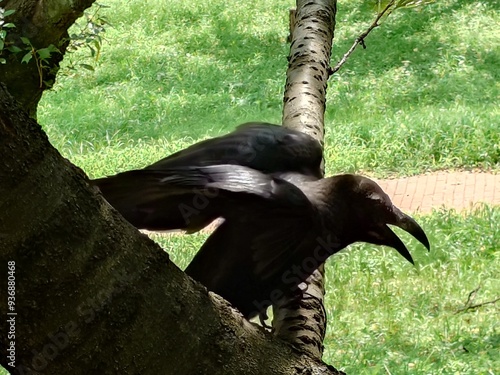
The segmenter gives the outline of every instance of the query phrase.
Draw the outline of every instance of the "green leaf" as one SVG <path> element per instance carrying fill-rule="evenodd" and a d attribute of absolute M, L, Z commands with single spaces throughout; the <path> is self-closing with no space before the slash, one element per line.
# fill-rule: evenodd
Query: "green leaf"
<path fill-rule="evenodd" d="M 44 48 L 37 50 L 37 53 L 40 58 L 40 59 L 45 60 L 50 58 L 51 52 L 49 49 L 50 48 Z"/>
<path fill-rule="evenodd" d="M 0 51 L 2 51 L 4 47 L 4 42 L 1 38 L 0 40 Z"/>
<path fill-rule="evenodd" d="M 6 48 L 6 49 L 13 53 L 18 53 L 22 51 L 22 49 L 16 46 L 13 45 Z"/>
<path fill-rule="evenodd" d="M 47 48 L 51 53 L 60 53 L 60 51 L 54 44 L 50 44 Z"/>
<path fill-rule="evenodd" d="M 0 64 L 6 64 L 6 59 L 2 58 L 0 58 Z"/>
<path fill-rule="evenodd" d="M 45 60 L 50 58 L 51 54 L 55 52 L 59 52 L 59 50 L 52 44 L 48 46 L 48 47 L 37 50 L 37 53 L 40 58 L 40 59 Z"/>
<path fill-rule="evenodd" d="M 90 65 L 86 64 L 78 64 L 83 68 L 91 71 L 95 71 L 94 67 Z"/>
<path fill-rule="evenodd" d="M 14 23 L 7 23 L 2 26 L 4 28 L 14 28 L 16 27 Z"/>
<path fill-rule="evenodd" d="M 29 62 L 32 58 L 33 56 L 32 51 L 30 51 L 24 55 L 21 62 L 24 63 L 29 63 Z"/>
<path fill-rule="evenodd" d="M 26 45 L 31 45 L 31 44 L 30 40 L 26 37 L 20 37 L 21 41 Z"/>
<path fill-rule="evenodd" d="M 17 11 L 13 9 L 8 9 L 10 10 L 6 10 L 3 15 L 3 17 L 6 17 L 11 15 Z"/>

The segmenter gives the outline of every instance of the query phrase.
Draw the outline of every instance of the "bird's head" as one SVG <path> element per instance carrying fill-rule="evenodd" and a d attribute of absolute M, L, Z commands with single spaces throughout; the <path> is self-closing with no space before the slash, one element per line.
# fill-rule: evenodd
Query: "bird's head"
<path fill-rule="evenodd" d="M 404 213 L 392 203 L 388 195 L 382 190 L 378 184 L 368 178 L 357 175 L 340 175 L 333 178 L 335 182 L 334 186 L 336 201 L 340 199 L 344 208 L 343 212 L 348 212 L 346 219 L 349 221 L 349 242 L 364 242 L 392 247 L 398 251 L 405 259 L 414 264 L 411 254 L 404 244 L 388 225 L 394 225 L 408 232 L 429 250 L 430 246 L 427 236 L 418 223 L 411 217 Z"/>

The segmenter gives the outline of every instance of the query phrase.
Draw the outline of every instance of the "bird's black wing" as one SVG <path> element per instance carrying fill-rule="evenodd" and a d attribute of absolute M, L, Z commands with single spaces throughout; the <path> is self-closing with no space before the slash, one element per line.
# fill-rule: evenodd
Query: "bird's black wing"
<path fill-rule="evenodd" d="M 294 185 L 285 181 L 242 166 L 230 165 L 216 165 L 203 167 L 182 167 L 157 170 L 147 169 L 124 172 L 117 175 L 92 181 L 93 185 L 97 186 L 108 202 L 116 209 L 132 224 L 140 229 L 161 230 L 182 229 L 192 233 L 202 228 L 218 217 L 231 218 L 244 217 L 246 212 L 265 212 L 270 209 L 291 212 L 303 206 L 308 207 L 310 203 L 301 190 Z"/>
<path fill-rule="evenodd" d="M 298 284 L 310 275 L 313 270 L 326 260 L 326 256 L 320 259 L 313 259 L 314 249 L 318 235 L 318 227 L 314 217 L 310 216 L 306 209 L 287 212 L 250 213 L 245 217 L 240 219 L 229 219 L 219 226 L 203 245 L 185 271 L 190 276 L 229 301 L 248 318 L 265 313 L 267 307 L 275 303 L 278 298 L 298 292 Z M 307 258 L 311 253 L 311 259 Z M 306 258 L 308 263 L 304 264 Z"/>
<path fill-rule="evenodd" d="M 190 190 L 183 187 L 177 187 L 172 184 L 168 185 L 162 182 L 162 178 L 168 176 L 168 172 L 159 172 L 151 170 L 134 170 L 125 172 L 112 176 L 91 181 L 92 185 L 97 186 L 104 197 L 126 220 L 139 229 L 144 229 L 160 231 L 178 230 L 185 230 L 189 232 L 195 232 L 209 224 L 219 216 L 213 209 L 213 205 L 207 206 L 207 192 Z"/>
<path fill-rule="evenodd" d="M 242 165 L 266 173 L 296 173 L 321 179 L 321 172 L 320 168 L 322 157 L 322 150 L 320 144 L 309 135 L 277 125 L 265 123 L 247 123 L 240 126 L 234 131 L 226 135 L 202 141 L 169 156 L 145 168 L 157 170 L 193 166 L 202 166 L 228 164 Z"/>
<path fill-rule="evenodd" d="M 224 166 L 224 180 L 206 184 L 232 192 L 222 194 L 229 204 L 219 206 L 225 211 L 220 213 L 225 220 L 206 241 L 187 268 L 186 273 L 232 303 L 247 317 L 263 313 L 278 295 L 282 296 L 297 291 L 297 285 L 308 277 L 313 270 L 326 260 L 325 250 L 321 255 L 314 252 L 322 229 L 316 209 L 311 202 L 298 187 L 286 181 L 239 166 Z M 248 200 L 248 194 L 259 198 Z M 214 170 L 223 166 L 213 166 Z"/>
<path fill-rule="evenodd" d="M 285 286 L 287 290 L 277 291 L 281 293 L 288 293 L 312 271 L 310 263 L 305 270 L 302 263 L 313 247 L 321 226 L 312 203 L 298 187 L 286 181 L 243 166 L 231 165 L 216 165 L 203 167 L 185 167 L 156 170 L 149 169 L 126 172 L 107 178 L 93 181 L 100 189 L 106 199 L 129 221 L 138 228 L 158 230 L 181 229 L 194 232 L 218 217 L 226 219 L 207 240 L 186 270 L 189 275 L 203 284 L 209 289 L 225 297 L 247 316 L 263 312 L 272 302 L 272 297 L 267 297 L 275 288 Z M 254 302 L 262 300 L 262 308 L 257 308 Z M 323 260 L 316 260 L 315 266 L 321 264 Z"/>

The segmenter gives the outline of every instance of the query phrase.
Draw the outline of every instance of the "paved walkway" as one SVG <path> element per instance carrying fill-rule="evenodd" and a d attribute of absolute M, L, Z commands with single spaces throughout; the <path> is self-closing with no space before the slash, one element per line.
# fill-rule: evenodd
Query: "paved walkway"
<path fill-rule="evenodd" d="M 405 178 L 385 180 L 376 180 L 382 188 L 391 198 L 394 204 L 404 211 L 426 213 L 431 212 L 433 208 L 445 207 L 459 210 L 470 209 L 477 203 L 482 202 L 495 205 L 500 205 L 500 174 L 494 174 L 482 172 L 470 172 L 466 171 L 454 172 L 441 171 Z"/>

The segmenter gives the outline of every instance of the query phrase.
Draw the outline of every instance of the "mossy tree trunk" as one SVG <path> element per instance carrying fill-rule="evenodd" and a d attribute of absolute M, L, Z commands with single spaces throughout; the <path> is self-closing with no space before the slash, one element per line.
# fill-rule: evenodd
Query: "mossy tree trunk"
<path fill-rule="evenodd" d="M 1 289 L 7 292 L 7 280 L 15 282 L 15 293 L 9 305 L 5 297 L 0 299 L 0 313 L 4 321 L 0 326 L 1 349 L 0 364 L 14 374 L 190 374 L 262 374 L 337 373 L 318 360 L 299 355 L 288 346 L 242 318 L 221 299 L 193 281 L 173 264 L 163 250 L 129 224 L 87 184 L 85 175 L 65 159 L 51 146 L 39 125 L 25 114 L 7 93 L 4 87 L 0 86 L 0 216 L 0 241 Z M 13 357 L 5 356 L 12 351 Z"/>

